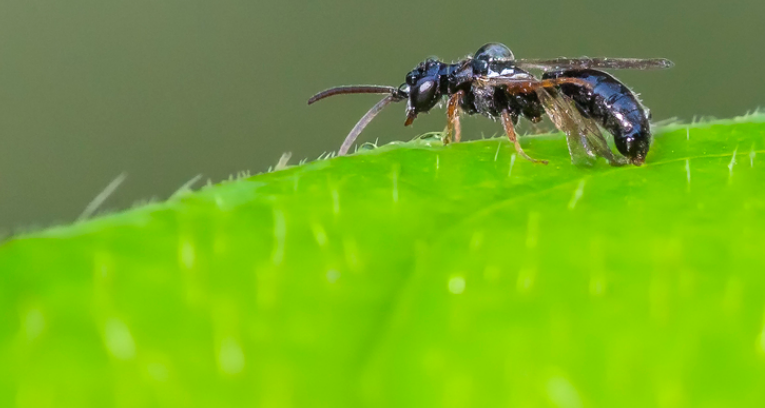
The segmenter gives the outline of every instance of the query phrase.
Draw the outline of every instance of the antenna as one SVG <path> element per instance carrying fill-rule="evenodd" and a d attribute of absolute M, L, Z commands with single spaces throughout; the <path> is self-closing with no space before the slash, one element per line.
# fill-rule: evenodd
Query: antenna
<path fill-rule="evenodd" d="M 402 99 L 406 96 L 397 88 L 389 86 L 375 85 L 352 85 L 348 86 L 341 86 L 332 88 L 318 93 L 308 100 L 308 104 L 310 105 L 318 101 L 331 96 L 343 94 L 388 94 L 395 97 L 396 101 Z"/>
<path fill-rule="evenodd" d="M 400 100 L 401 99 L 397 99 L 397 95 L 388 95 L 376 104 L 361 118 L 348 135 L 341 146 L 338 152 L 338 157 L 346 154 L 358 136 L 363 130 L 382 109 L 392 102 Z"/>

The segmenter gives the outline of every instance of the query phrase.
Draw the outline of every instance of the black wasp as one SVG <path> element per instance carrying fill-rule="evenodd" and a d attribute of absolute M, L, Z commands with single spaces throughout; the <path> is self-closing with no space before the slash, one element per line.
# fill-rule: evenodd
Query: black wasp
<path fill-rule="evenodd" d="M 507 134 L 519 154 L 530 161 L 547 164 L 544 160 L 531 159 L 522 149 L 514 129 L 520 116 L 534 123 L 540 122 L 546 112 L 556 127 L 566 134 L 572 161 L 590 163 L 599 156 L 605 158 L 613 165 L 633 164 L 642 165 L 651 144 L 650 114 L 630 89 L 611 75 L 598 69 L 636 69 L 641 70 L 669 68 L 674 64 L 666 59 L 590 58 L 516 59 L 509 48 L 499 43 L 490 43 L 483 46 L 472 56 L 451 64 L 430 57 L 406 75 L 406 82 L 397 88 L 377 85 L 340 86 L 319 93 L 308 100 L 309 104 L 333 95 L 365 93 L 387 95 L 363 116 L 345 139 L 338 154 L 346 154 L 358 135 L 383 108 L 392 102 L 407 101 L 405 126 L 409 126 L 420 113 L 427 112 L 448 96 L 447 114 L 448 120 L 445 143 L 449 143 L 453 131 L 455 141 L 460 142 L 460 111 L 469 115 L 478 114 L 500 119 Z M 613 154 L 597 125 L 600 125 L 613 135 L 615 145 L 624 158 Z M 529 73 L 530 68 L 544 71 L 540 79 Z"/>

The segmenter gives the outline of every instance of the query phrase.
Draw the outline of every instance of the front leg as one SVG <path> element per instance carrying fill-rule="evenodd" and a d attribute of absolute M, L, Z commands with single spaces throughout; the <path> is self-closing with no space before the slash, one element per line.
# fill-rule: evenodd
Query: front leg
<path fill-rule="evenodd" d="M 509 139 L 513 143 L 518 154 L 530 161 L 536 163 L 546 164 L 549 163 L 545 160 L 534 159 L 527 155 L 522 148 L 518 140 L 517 135 L 515 131 L 511 116 L 507 110 L 504 110 L 501 115 L 501 121 Z"/>
<path fill-rule="evenodd" d="M 447 144 L 451 142 L 452 129 L 454 132 L 454 142 L 460 142 L 461 138 L 461 127 L 459 115 L 459 108 L 465 91 L 460 90 L 450 96 L 448 103 L 447 112 L 448 121 L 446 133 L 446 137 L 444 139 L 444 144 Z"/>

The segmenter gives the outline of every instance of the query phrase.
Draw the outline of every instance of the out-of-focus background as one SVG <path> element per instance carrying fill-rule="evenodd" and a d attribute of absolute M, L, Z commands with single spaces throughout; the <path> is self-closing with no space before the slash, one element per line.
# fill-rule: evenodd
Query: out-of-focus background
<path fill-rule="evenodd" d="M 519 58 L 570 56 L 667 57 L 677 64 L 670 71 L 618 72 L 618 76 L 640 94 L 657 121 L 671 116 L 690 121 L 695 115 L 725 117 L 743 114 L 762 105 L 765 82 L 762 77 L 765 3 L 760 0 L 725 2 L 709 0 L 650 0 L 637 2 L 591 1 L 403 1 L 365 2 L 342 0 L 316 2 L 281 0 L 113 0 L 5 0 L 0 3 L 0 232 L 73 221 L 108 183 L 123 172 L 128 178 L 104 205 L 108 209 L 126 208 L 138 200 L 167 197 L 196 174 L 217 181 L 241 170 L 264 171 L 286 151 L 293 152 L 293 162 L 337 149 L 354 122 L 380 97 L 361 95 L 334 98 L 308 108 L 305 101 L 315 92 L 335 85 L 361 83 L 400 85 L 409 69 L 431 54 L 450 61 L 471 53 L 487 41 L 505 42 Z M 446 120 L 439 110 L 419 118 L 413 128 L 403 128 L 403 106 L 391 106 L 362 134 L 362 141 L 409 139 L 420 133 L 442 130 Z M 466 138 L 499 132 L 498 125 L 482 118 L 463 121 Z"/>

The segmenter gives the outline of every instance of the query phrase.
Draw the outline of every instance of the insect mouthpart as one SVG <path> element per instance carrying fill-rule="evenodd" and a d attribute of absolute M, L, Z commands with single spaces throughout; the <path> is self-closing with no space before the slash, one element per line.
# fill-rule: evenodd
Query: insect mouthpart
<path fill-rule="evenodd" d="M 418 114 L 414 111 L 415 110 L 410 108 L 409 104 L 408 103 L 407 110 L 407 117 L 404 126 L 408 126 L 411 125 L 416 118 Z"/>

